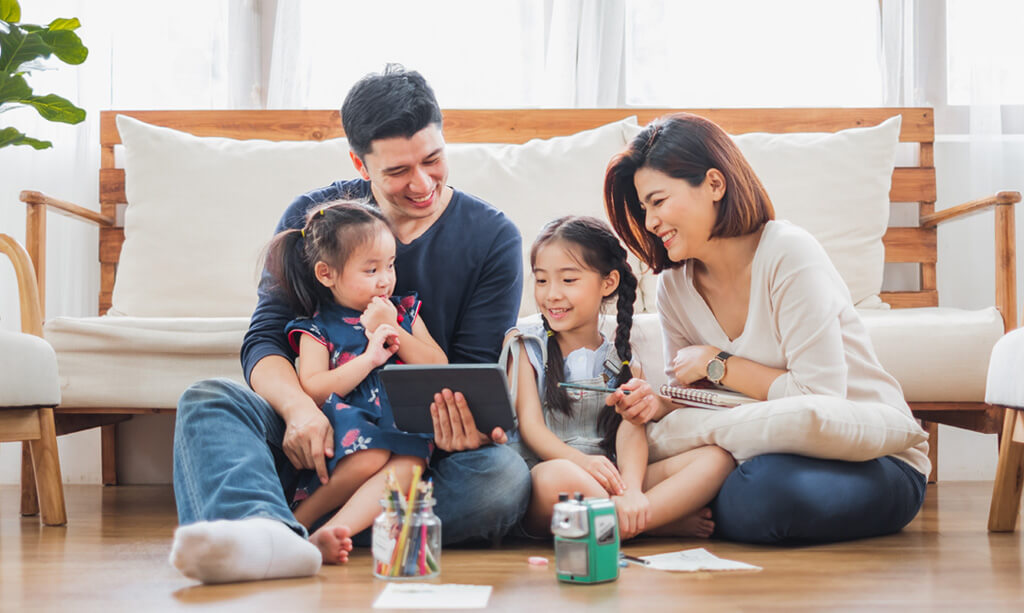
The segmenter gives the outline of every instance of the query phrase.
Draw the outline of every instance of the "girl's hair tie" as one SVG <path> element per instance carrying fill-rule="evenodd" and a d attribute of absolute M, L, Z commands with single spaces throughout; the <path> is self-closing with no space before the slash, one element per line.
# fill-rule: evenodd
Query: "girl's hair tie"
<path fill-rule="evenodd" d="M 303 239 L 306 235 L 304 227 L 303 229 L 300 229 L 300 234 Z"/>
<path fill-rule="evenodd" d="M 623 360 L 622 363 L 623 366 L 628 366 L 630 363 L 630 361 L 628 360 Z"/>
<path fill-rule="evenodd" d="M 322 217 L 323 216 L 325 215 L 325 211 L 326 207 L 319 209 L 319 213 Z"/>
<path fill-rule="evenodd" d="M 555 334 L 555 332 L 551 330 L 547 330 L 546 335 L 548 337 L 553 337 Z"/>

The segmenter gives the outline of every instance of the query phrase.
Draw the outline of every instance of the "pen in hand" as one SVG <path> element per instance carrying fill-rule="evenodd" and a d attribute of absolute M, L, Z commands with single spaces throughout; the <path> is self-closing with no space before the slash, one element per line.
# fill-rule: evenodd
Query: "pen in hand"
<path fill-rule="evenodd" d="M 557 384 L 559 388 L 589 391 L 601 392 L 610 394 L 617 391 L 621 391 L 625 395 L 631 394 L 631 390 L 604 387 L 600 386 L 561 382 Z"/>

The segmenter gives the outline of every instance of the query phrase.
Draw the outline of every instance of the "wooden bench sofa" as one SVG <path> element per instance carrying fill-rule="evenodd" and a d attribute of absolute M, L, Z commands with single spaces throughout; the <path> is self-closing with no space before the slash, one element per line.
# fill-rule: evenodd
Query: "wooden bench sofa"
<path fill-rule="evenodd" d="M 915 227 L 890 227 L 884 236 L 885 262 L 914 263 L 920 287 L 911 290 L 883 292 L 881 298 L 895 309 L 939 306 L 936 282 L 937 226 L 948 221 L 990 209 L 994 209 L 995 294 L 993 303 L 1001 315 L 1004 331 L 1017 327 L 1014 219 L 1013 205 L 1021 200 L 1017 192 L 1003 192 L 936 212 L 936 172 L 933 164 L 934 132 L 933 110 L 926 108 L 804 108 L 796 109 L 689 109 L 718 123 L 731 133 L 766 132 L 777 133 L 830 132 L 877 124 L 896 114 L 903 116 L 899 140 L 915 146 L 917 162 L 894 169 L 889 200 L 893 203 L 916 203 L 918 221 Z M 48 211 L 69 215 L 99 226 L 98 256 L 101 268 L 101 284 L 97 311 L 102 315 L 110 308 L 124 239 L 125 171 L 115 165 L 115 147 L 122 143 L 114 117 L 119 114 L 203 137 L 210 136 L 277 141 L 319 141 L 344 136 L 337 110 L 283 111 L 226 110 L 222 111 L 102 111 L 100 125 L 99 212 L 30 190 L 20 193 L 26 208 L 26 246 L 36 268 L 40 292 L 46 292 L 46 219 Z M 635 114 L 640 125 L 677 109 L 592 109 L 584 110 L 446 110 L 444 134 L 449 143 L 517 143 L 574 134 Z M 56 409 L 58 434 L 94 427 L 102 427 L 103 483 L 117 483 L 115 452 L 117 423 L 135 414 L 173 412 L 174 406 L 125 406 L 110 408 L 65 404 Z M 937 424 L 943 423 L 984 433 L 1000 433 L 1003 421 L 1003 409 L 978 402 L 911 401 L 911 406 L 931 434 L 933 468 L 936 464 Z M 460 179 L 453 171 L 452 184 L 459 187 Z"/>

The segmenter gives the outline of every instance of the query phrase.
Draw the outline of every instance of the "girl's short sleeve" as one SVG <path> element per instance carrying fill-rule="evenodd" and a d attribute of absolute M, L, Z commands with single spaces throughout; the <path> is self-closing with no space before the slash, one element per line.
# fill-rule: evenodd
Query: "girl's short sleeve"
<path fill-rule="evenodd" d="M 325 346 L 329 346 L 327 337 L 324 329 L 317 318 L 312 318 L 304 317 L 293 320 L 287 324 L 285 330 L 288 341 L 294 352 L 299 353 L 300 337 L 303 334 L 307 334 Z"/>
<path fill-rule="evenodd" d="M 396 307 L 398 324 L 407 332 L 412 333 L 412 327 L 414 322 L 418 315 L 422 302 L 418 299 L 418 295 L 414 292 L 404 296 L 392 296 L 391 300 Z"/>

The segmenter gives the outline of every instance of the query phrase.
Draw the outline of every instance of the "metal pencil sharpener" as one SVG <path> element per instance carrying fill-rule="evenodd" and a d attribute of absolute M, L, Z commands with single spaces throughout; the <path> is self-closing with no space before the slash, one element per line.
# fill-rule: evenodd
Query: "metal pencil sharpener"
<path fill-rule="evenodd" d="M 582 494 L 576 493 L 574 498 L 570 500 L 568 494 L 560 494 L 559 502 L 555 504 L 551 526 L 554 539 L 557 578 L 562 582 L 591 584 L 617 580 L 619 573 L 619 536 L 614 503 L 608 499 L 584 499 Z"/>

